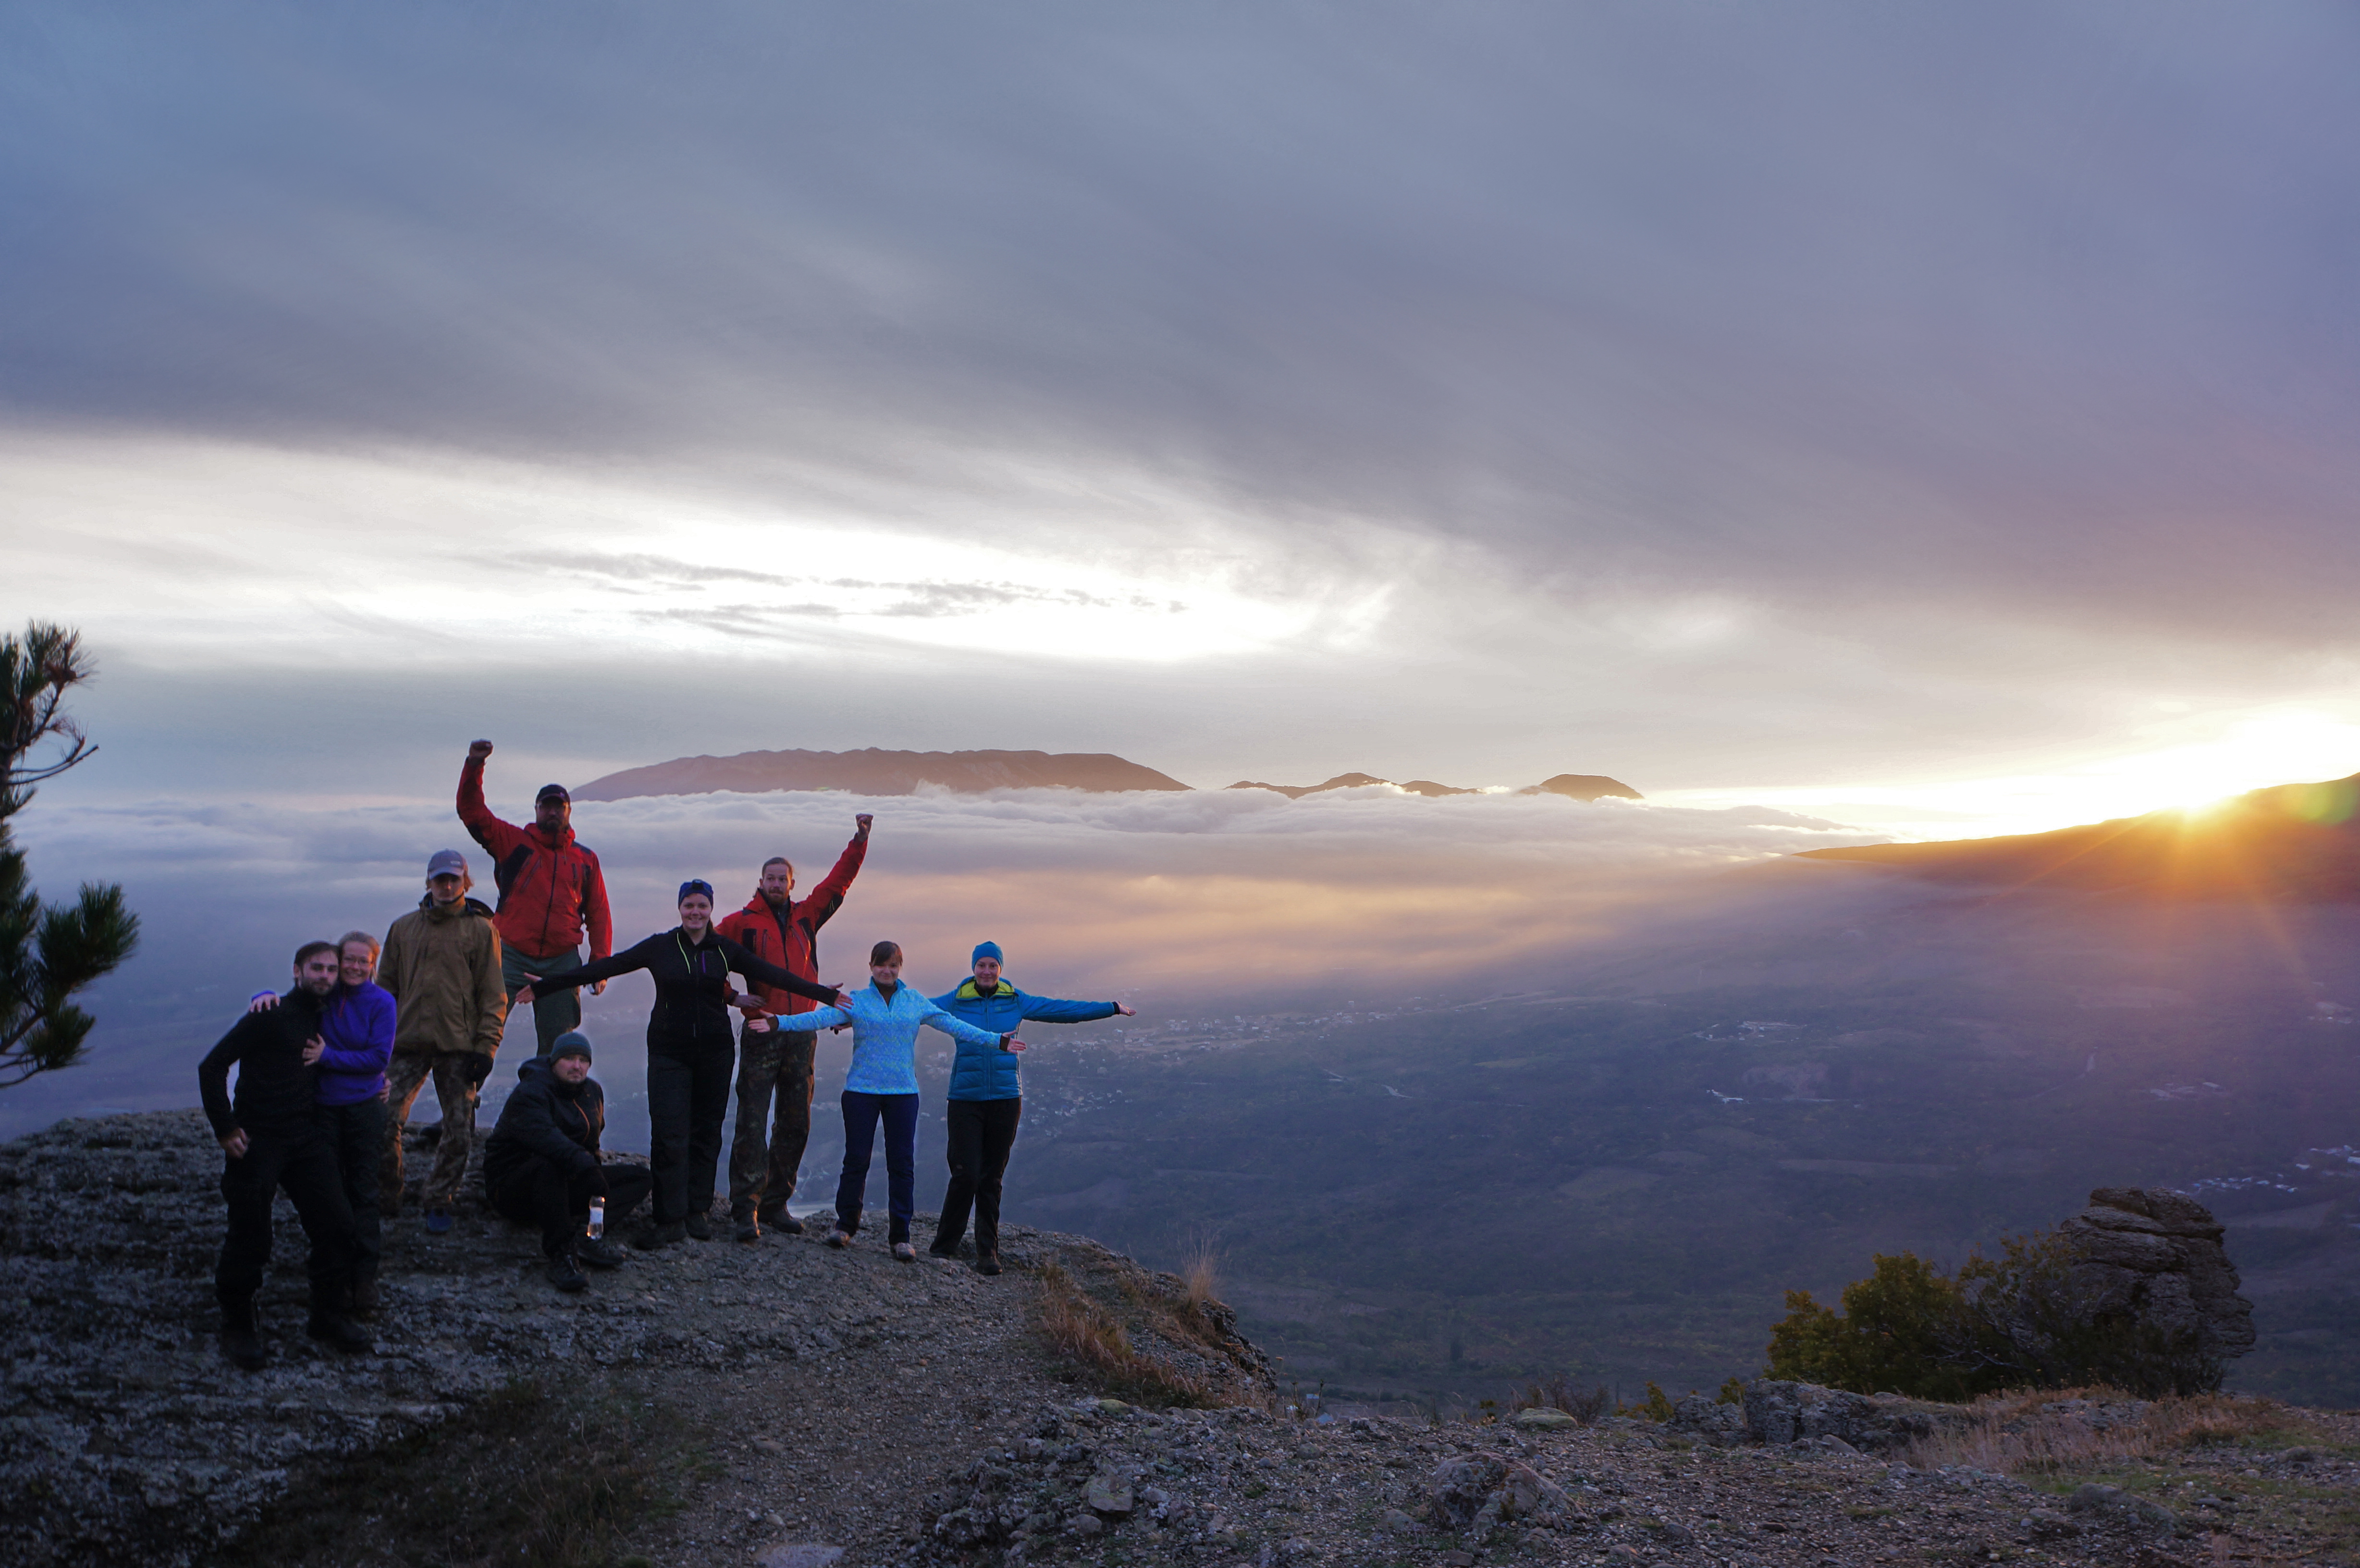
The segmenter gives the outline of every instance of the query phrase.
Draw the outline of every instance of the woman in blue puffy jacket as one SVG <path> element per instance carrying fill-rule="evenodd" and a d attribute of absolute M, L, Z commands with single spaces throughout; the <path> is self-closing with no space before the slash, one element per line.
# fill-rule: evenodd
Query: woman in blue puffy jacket
<path fill-rule="evenodd" d="M 997 1276 L 1001 1270 L 996 1247 L 1002 1179 L 1015 1140 L 1022 1109 L 1019 1060 L 1011 1051 L 978 1048 L 961 1040 L 953 1070 L 946 1109 L 948 1162 L 951 1174 L 931 1253 L 938 1257 L 954 1257 L 973 1207 L 979 1273 Z M 1027 995 L 1001 978 L 1003 953 L 997 943 L 985 941 L 972 951 L 973 977 L 933 1002 L 935 1007 L 990 1034 L 1012 1033 L 1022 1022 L 1078 1022 L 1135 1013 L 1124 1003 L 1068 1001 Z"/>
<path fill-rule="evenodd" d="M 851 993 L 841 1006 L 777 1017 L 776 1027 L 783 1032 L 803 1033 L 848 1023 L 854 1030 L 853 1056 L 841 1098 L 846 1132 L 844 1167 L 836 1195 L 837 1222 L 826 1243 L 836 1248 L 848 1247 L 858 1231 L 879 1121 L 885 1126 L 889 1178 L 890 1243 L 896 1259 L 913 1262 L 916 1253 L 908 1237 L 914 1203 L 914 1142 L 920 1091 L 915 1073 L 915 1041 L 920 1028 L 928 1026 L 953 1036 L 962 1052 L 1002 1054 L 1024 1049 L 1013 1028 L 989 1033 L 958 1018 L 899 981 L 903 955 L 897 944 L 881 941 L 871 949 L 871 985 Z M 736 1003 L 742 1008 L 760 1002 L 750 996 Z"/>

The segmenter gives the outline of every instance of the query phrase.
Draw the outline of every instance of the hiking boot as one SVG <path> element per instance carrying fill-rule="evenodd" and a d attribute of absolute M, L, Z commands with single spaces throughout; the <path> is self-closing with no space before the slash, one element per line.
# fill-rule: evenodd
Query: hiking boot
<path fill-rule="evenodd" d="M 803 1223 L 793 1217 L 782 1206 L 759 1210 L 756 1217 L 762 1227 L 779 1234 L 792 1236 L 804 1234 Z"/>
<path fill-rule="evenodd" d="M 248 1301 L 236 1306 L 224 1305 L 220 1345 L 224 1356 L 238 1367 L 250 1371 L 262 1369 L 268 1362 L 268 1353 L 258 1331 L 252 1303 Z"/>
<path fill-rule="evenodd" d="M 374 1349 L 374 1338 L 366 1330 L 348 1318 L 326 1311 L 314 1311 L 308 1321 L 305 1331 L 308 1336 L 343 1353 L 360 1353 Z"/>
<path fill-rule="evenodd" d="M 448 1207 L 429 1207 L 424 1217 L 424 1227 L 430 1233 L 438 1235 L 449 1233 L 453 1227 L 453 1216 Z"/>
<path fill-rule="evenodd" d="M 839 1227 L 831 1232 L 826 1240 L 826 1245 L 832 1248 L 842 1249 L 849 1247 L 853 1241 L 853 1234 Z"/>
<path fill-rule="evenodd" d="M 948 1259 L 957 1257 L 958 1246 L 956 1242 L 946 1243 L 938 1238 L 928 1247 L 928 1255 L 933 1258 Z"/>
<path fill-rule="evenodd" d="M 758 1219 L 752 1214 L 736 1219 L 732 1237 L 737 1241 L 749 1244 L 759 1240 L 762 1233 L 762 1228 Z"/>
<path fill-rule="evenodd" d="M 979 1274 L 987 1276 L 999 1276 L 1003 1272 L 1002 1266 L 996 1251 L 983 1251 L 978 1254 L 975 1266 L 976 1271 Z"/>
<path fill-rule="evenodd" d="M 653 1224 L 632 1236 L 629 1245 L 633 1251 L 650 1251 L 679 1243 L 686 1238 L 684 1221 L 675 1220 Z"/>
<path fill-rule="evenodd" d="M 917 1256 L 916 1250 L 912 1243 L 906 1241 L 891 1243 L 891 1255 L 897 1261 L 914 1262 Z"/>
<path fill-rule="evenodd" d="M 352 1312 L 355 1316 L 365 1319 L 373 1317 L 378 1306 L 378 1290 L 377 1281 L 373 1279 L 354 1281 L 351 1295 Z"/>
<path fill-rule="evenodd" d="M 683 1222 L 686 1235 L 699 1241 L 710 1241 L 715 1236 L 709 1215 L 706 1212 L 699 1211 L 688 1214 Z"/>
<path fill-rule="evenodd" d="M 577 1261 L 590 1268 L 610 1269 L 622 1266 L 628 1260 L 628 1253 L 617 1244 L 603 1238 L 582 1238 L 575 1243 L 574 1253 Z"/>
<path fill-rule="evenodd" d="M 568 1247 L 550 1257 L 544 1275 L 551 1284 L 562 1292 L 575 1293 L 586 1289 L 589 1281 L 577 1262 L 573 1247 Z"/>

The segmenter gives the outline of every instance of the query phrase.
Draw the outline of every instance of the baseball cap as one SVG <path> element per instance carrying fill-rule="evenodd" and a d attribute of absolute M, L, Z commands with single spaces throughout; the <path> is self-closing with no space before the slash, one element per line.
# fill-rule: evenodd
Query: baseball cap
<path fill-rule="evenodd" d="M 564 800 L 570 804 L 570 794 L 563 785 L 553 782 L 545 785 L 539 790 L 535 798 L 536 804 L 552 797 Z"/>
<path fill-rule="evenodd" d="M 464 857 L 456 850 L 445 849 L 434 853 L 428 863 L 427 877 L 432 877 L 445 875 L 453 875 L 464 877 L 469 874 Z"/>

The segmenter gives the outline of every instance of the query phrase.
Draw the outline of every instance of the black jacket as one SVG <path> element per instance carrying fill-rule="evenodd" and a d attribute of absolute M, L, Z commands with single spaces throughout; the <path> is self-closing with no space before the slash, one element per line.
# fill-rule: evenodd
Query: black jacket
<path fill-rule="evenodd" d="M 597 1167 L 604 1124 L 603 1090 L 594 1078 L 572 1086 L 558 1079 L 548 1059 L 531 1058 L 519 1066 L 518 1084 L 505 1104 L 485 1148 L 484 1172 L 487 1192 L 538 1160 L 554 1161 L 568 1173 Z"/>
<path fill-rule="evenodd" d="M 648 1047 L 674 1055 L 734 1045 L 730 1009 L 726 1000 L 728 973 L 832 1005 L 837 993 L 756 957 L 735 941 L 711 931 L 703 943 L 692 945 L 678 927 L 590 964 L 532 981 L 534 993 L 578 986 L 634 971 L 648 971 L 658 992 L 648 1027 Z"/>
<path fill-rule="evenodd" d="M 242 1127 L 251 1138 L 302 1134 L 314 1128 L 317 1067 L 301 1062 L 304 1046 L 322 1030 L 322 999 L 298 986 L 273 1009 L 244 1015 L 201 1062 L 198 1073 L 204 1111 L 218 1139 Z M 231 1065 L 240 1068 L 234 1104 L 226 1083 Z"/>

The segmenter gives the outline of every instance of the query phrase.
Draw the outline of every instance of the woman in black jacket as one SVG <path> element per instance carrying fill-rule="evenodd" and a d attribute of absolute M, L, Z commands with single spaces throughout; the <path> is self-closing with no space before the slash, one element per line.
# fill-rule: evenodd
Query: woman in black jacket
<path fill-rule="evenodd" d="M 515 994 L 509 1010 L 529 1005 L 533 996 L 644 969 L 656 984 L 656 997 L 648 1026 L 648 1094 L 650 1126 L 650 1167 L 654 1179 L 652 1225 L 631 1239 L 633 1248 L 649 1249 L 676 1243 L 685 1235 L 705 1241 L 713 1236 L 710 1217 L 735 1056 L 729 973 L 830 1005 L 841 999 L 836 989 L 814 984 L 756 957 L 712 927 L 713 890 L 709 883 L 694 878 L 679 887 L 680 925 L 588 965 L 536 979 Z"/>

